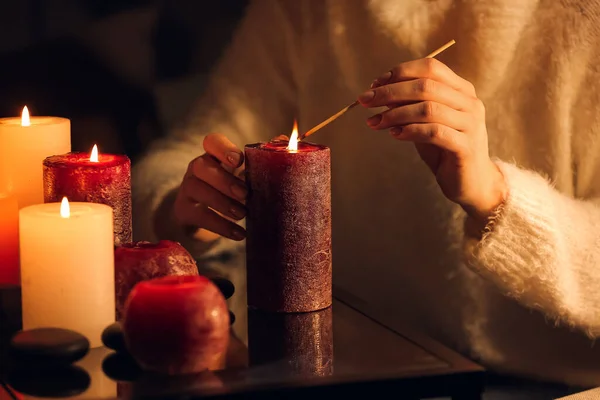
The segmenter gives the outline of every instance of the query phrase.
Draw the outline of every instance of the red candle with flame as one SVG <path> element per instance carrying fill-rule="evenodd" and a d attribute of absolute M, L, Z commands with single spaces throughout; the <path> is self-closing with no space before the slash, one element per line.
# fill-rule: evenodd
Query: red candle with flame
<path fill-rule="evenodd" d="M 113 207 L 115 245 L 132 242 L 132 211 L 131 188 L 131 164 L 129 158 L 124 155 L 99 154 L 96 145 L 90 154 L 84 153 L 70 153 L 48 157 L 43 161 L 43 172 L 44 202 L 60 202 L 63 197 L 67 197 L 69 201 L 99 203 Z"/>
<path fill-rule="evenodd" d="M 332 295 L 331 228 L 330 149 L 325 146 L 297 141 L 297 129 L 296 125 L 289 141 L 250 144 L 245 147 L 246 167 L 246 181 L 249 187 L 246 222 L 247 232 L 246 246 L 247 258 L 247 285 L 248 307 L 277 312 L 307 312 L 323 309 L 331 305 Z"/>

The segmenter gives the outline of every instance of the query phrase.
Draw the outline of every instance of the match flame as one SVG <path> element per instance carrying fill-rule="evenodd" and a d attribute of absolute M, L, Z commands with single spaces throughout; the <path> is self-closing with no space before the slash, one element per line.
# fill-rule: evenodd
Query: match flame
<path fill-rule="evenodd" d="M 298 127 L 297 122 L 295 119 L 293 129 L 290 138 L 289 143 L 287 149 L 291 151 L 297 151 L 298 149 Z"/>
<path fill-rule="evenodd" d="M 70 210 L 69 201 L 68 203 L 67 197 L 63 197 L 60 208 L 60 216 L 63 218 L 69 218 L 70 216 Z"/>
<path fill-rule="evenodd" d="M 27 106 L 24 106 L 22 113 L 21 121 L 21 125 L 24 126 L 30 126 L 30 115 Z"/>
<path fill-rule="evenodd" d="M 99 162 L 99 158 L 97 145 L 95 144 L 91 152 L 90 158 L 90 162 Z"/>

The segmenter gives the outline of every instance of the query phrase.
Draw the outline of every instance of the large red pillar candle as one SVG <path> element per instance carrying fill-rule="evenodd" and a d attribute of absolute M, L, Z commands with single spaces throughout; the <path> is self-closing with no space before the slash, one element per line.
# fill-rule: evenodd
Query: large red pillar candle
<path fill-rule="evenodd" d="M 247 232 L 246 246 L 247 260 L 247 294 L 249 307 L 276 312 L 308 312 L 323 309 L 331 305 L 332 295 L 330 149 L 321 145 L 299 142 L 297 150 L 288 150 L 288 141 L 273 141 L 268 143 L 249 144 L 245 147 L 246 167 L 246 181 L 249 187 L 246 222 Z"/>
<path fill-rule="evenodd" d="M 0 194 L 0 285 L 4 284 L 11 285 L 20 285 L 19 256 L 19 211 L 17 199 L 14 195 L 6 195 Z"/>
<path fill-rule="evenodd" d="M 132 210 L 131 187 L 131 167 L 129 158 L 124 155 L 98 154 L 96 149 L 91 155 L 87 153 L 70 153 L 48 157 L 43 161 L 43 170 L 44 202 L 60 202 L 64 196 L 73 202 L 85 202 L 105 204 L 113 208 L 115 245 L 132 242 Z"/>

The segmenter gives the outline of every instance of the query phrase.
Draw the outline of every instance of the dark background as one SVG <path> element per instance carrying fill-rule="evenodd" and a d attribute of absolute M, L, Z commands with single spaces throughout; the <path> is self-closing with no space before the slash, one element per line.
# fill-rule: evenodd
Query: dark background
<path fill-rule="evenodd" d="M 188 110 L 192 101 L 200 95 L 207 77 L 230 38 L 245 10 L 248 0 L 162 0 L 3 0 L 0 4 L 0 117 L 19 116 L 24 105 L 28 106 L 32 115 L 52 115 L 72 119 L 72 151 L 89 151 L 95 142 L 103 152 L 126 153 L 134 162 L 152 140 L 168 131 L 169 127 Z"/>

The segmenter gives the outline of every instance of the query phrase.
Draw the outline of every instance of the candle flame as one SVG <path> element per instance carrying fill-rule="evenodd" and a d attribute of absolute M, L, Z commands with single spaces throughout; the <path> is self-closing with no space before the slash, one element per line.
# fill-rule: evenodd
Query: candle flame
<path fill-rule="evenodd" d="M 91 152 L 90 158 L 90 162 L 99 162 L 99 158 L 97 145 L 95 144 Z"/>
<path fill-rule="evenodd" d="M 290 138 L 289 143 L 287 149 L 293 151 L 297 151 L 298 149 L 298 127 L 297 122 L 295 119 L 293 129 Z"/>
<path fill-rule="evenodd" d="M 70 216 L 70 210 L 69 201 L 68 203 L 67 197 L 63 197 L 60 208 L 60 216 L 63 218 L 69 218 Z"/>
<path fill-rule="evenodd" d="M 30 115 L 27 106 L 24 106 L 22 113 L 21 121 L 21 125 L 24 126 L 30 126 Z"/>

